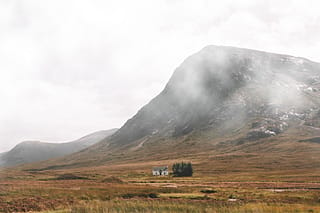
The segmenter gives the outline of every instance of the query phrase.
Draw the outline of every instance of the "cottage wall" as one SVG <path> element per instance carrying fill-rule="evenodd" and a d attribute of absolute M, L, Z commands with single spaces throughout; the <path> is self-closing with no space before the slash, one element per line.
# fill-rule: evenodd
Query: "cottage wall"
<path fill-rule="evenodd" d="M 152 170 L 152 174 L 155 176 L 161 176 L 159 175 L 164 176 L 165 176 L 169 175 L 168 168 L 169 167 L 157 167 L 159 168 L 155 168 Z"/>

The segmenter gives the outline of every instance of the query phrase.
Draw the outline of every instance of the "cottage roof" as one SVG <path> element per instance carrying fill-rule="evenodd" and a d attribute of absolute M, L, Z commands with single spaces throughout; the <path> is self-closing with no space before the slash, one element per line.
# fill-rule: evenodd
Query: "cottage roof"
<path fill-rule="evenodd" d="M 153 171 L 157 171 L 162 170 L 163 171 L 168 170 L 168 166 L 163 166 L 159 167 L 153 167 Z"/>

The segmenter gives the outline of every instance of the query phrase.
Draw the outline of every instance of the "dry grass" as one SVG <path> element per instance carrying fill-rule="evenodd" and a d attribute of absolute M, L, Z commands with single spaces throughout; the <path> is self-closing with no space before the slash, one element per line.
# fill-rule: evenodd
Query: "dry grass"
<path fill-rule="evenodd" d="M 65 171 L 30 173 L 17 172 L 18 178 L 3 175 L 0 181 L 0 212 L 48 211 L 67 212 L 309 212 L 320 212 L 320 181 L 285 181 L 277 182 L 256 180 L 252 181 L 234 181 L 231 177 L 230 181 L 217 181 L 215 176 L 198 176 L 184 178 L 162 177 L 154 177 L 147 173 L 127 173 L 117 174 L 108 172 L 104 169 L 95 168 L 95 172 L 82 170 L 75 170 L 71 172 L 89 179 L 63 180 L 57 180 L 53 178 L 65 173 Z M 204 193 L 209 189 L 215 193 Z M 303 179 L 303 174 L 297 179 Z M 7 174 L 14 175 L 12 171 Z M 28 177 L 24 181 L 23 176 Z M 122 182 L 117 183 L 121 178 Z"/>
<path fill-rule="evenodd" d="M 89 203 L 83 203 L 76 207 L 72 207 L 66 210 L 54 211 L 54 213 L 65 213 L 69 212 L 82 213 L 128 213 L 132 212 L 151 213 L 155 213 L 159 212 L 164 213 L 184 212 L 193 213 L 235 213 L 233 212 L 242 213 L 280 213 L 284 212 L 291 213 L 320 212 L 320 205 L 311 205 L 289 204 L 271 204 L 261 203 L 238 205 L 221 205 L 206 203 L 189 203 L 178 201 L 168 201 L 132 200 L 128 201 L 124 200 L 117 200 L 113 201 L 109 201 L 101 202 L 97 201 Z"/>
<path fill-rule="evenodd" d="M 320 212 L 320 144 L 307 144 L 290 142 L 288 137 L 284 136 L 281 142 L 269 139 L 261 143 L 220 147 L 223 153 L 217 153 L 214 149 L 202 150 L 196 150 L 198 146 L 193 146 L 188 150 L 180 154 L 172 153 L 168 156 L 151 152 L 147 155 L 139 151 L 119 161 L 106 162 L 95 166 L 65 169 L 25 171 L 31 167 L 0 171 L 0 212 L 50 211 L 55 212 L 226 212 Z M 152 177 L 151 172 L 151 167 L 161 165 L 170 165 L 182 161 L 192 161 L 195 173 L 193 177 L 184 178 L 162 177 Z M 215 193 L 204 193 L 208 189 Z M 165 152 L 165 147 L 158 149 Z M 73 174 L 66 177 L 66 174 Z"/>

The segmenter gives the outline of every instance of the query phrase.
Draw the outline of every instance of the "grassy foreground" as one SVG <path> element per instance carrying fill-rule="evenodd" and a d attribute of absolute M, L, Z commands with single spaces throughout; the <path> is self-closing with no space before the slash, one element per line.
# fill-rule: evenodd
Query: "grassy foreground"
<path fill-rule="evenodd" d="M 89 203 L 85 203 L 76 207 L 72 207 L 66 210 L 50 211 L 45 213 L 67 213 L 71 212 L 80 213 L 116 213 L 139 212 L 149 213 L 158 212 L 177 212 L 200 213 L 208 212 L 217 213 L 231 213 L 235 212 L 240 213 L 275 213 L 286 212 L 290 213 L 307 212 L 320 212 L 320 206 L 311 205 L 291 204 L 272 204 L 258 203 L 254 204 L 234 205 L 228 206 L 207 204 L 201 203 L 191 203 L 178 201 L 156 201 L 144 200 L 146 201 L 137 200 L 131 201 L 118 200 L 116 201 L 107 201 L 103 202 L 99 201 Z"/>
<path fill-rule="evenodd" d="M 202 173 L 198 169 L 193 177 L 155 177 L 150 174 L 150 165 L 141 164 L 130 164 L 114 166 L 95 167 L 87 169 L 35 171 L 17 170 L 6 170 L 0 171 L 0 212 L 34 212 L 57 213 L 72 212 L 76 213 L 125 212 L 188 212 L 192 213 L 213 212 L 221 213 L 238 212 L 258 213 L 297 212 L 320 212 L 320 171 L 312 169 L 304 170 L 257 172 L 238 171 L 230 172 Z"/>

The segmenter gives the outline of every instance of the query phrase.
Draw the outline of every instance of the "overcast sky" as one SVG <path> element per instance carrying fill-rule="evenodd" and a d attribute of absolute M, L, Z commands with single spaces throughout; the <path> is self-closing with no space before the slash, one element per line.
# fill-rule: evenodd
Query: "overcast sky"
<path fill-rule="evenodd" d="M 190 0 L 138 0 L 134 1 L 108 0 L 95 1 L 91 0 L 0 0 L 0 152 L 7 151 L 19 142 L 26 140 L 37 140 L 53 142 L 71 141 L 94 131 L 119 127 L 162 90 L 176 67 L 188 56 L 210 44 L 244 47 L 305 57 L 320 62 L 320 0 L 271 0 L 243 0 L 239 1 L 229 0 Z"/>

